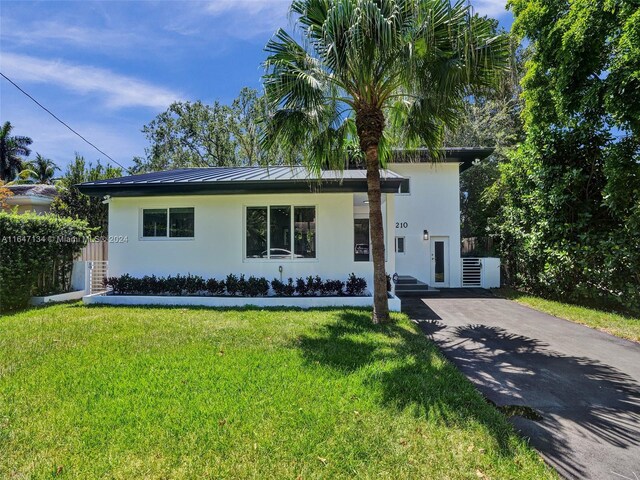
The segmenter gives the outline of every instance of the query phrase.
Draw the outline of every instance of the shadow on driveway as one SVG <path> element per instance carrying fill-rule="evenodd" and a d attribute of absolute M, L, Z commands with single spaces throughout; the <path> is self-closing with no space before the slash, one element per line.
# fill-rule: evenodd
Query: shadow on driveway
<path fill-rule="evenodd" d="M 527 308 L 504 299 L 471 297 L 432 297 L 424 299 L 403 299 L 403 309 L 480 390 L 489 399 L 499 405 L 521 405 L 531 407 L 543 416 L 540 422 L 513 416 L 512 422 L 561 474 L 569 478 L 640 478 L 640 385 L 637 370 L 631 367 L 625 371 L 600 358 L 617 359 L 622 366 L 640 365 L 640 346 Z M 524 335 L 523 331 L 540 333 L 535 336 Z"/>

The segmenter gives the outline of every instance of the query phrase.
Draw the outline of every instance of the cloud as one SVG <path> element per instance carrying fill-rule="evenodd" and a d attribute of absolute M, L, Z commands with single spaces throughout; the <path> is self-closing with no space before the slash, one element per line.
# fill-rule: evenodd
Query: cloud
<path fill-rule="evenodd" d="M 204 3 L 203 13 L 221 19 L 220 26 L 229 34 L 235 37 L 247 39 L 267 33 L 273 33 L 279 27 L 285 27 L 288 23 L 288 12 L 291 4 L 291 0 L 212 0 Z"/>
<path fill-rule="evenodd" d="M 34 83 L 45 83 L 54 84 L 81 95 L 96 94 L 104 98 L 106 107 L 115 109 L 127 107 L 146 107 L 159 110 L 167 108 L 171 103 L 183 99 L 180 94 L 165 88 L 131 77 L 119 74 L 106 69 L 91 66 L 71 64 L 58 60 L 47 60 L 25 55 L 2 52 L 0 59 L 0 69 L 13 80 Z"/>
<path fill-rule="evenodd" d="M 484 15 L 495 18 L 503 15 L 507 13 L 506 8 L 506 0 L 471 0 L 471 4 L 475 11 L 481 15 L 485 16 Z"/>
<path fill-rule="evenodd" d="M 129 48 L 135 44 L 144 44 L 144 38 L 130 31 L 109 29 L 101 29 L 95 26 L 91 28 L 52 20 L 32 22 L 27 28 L 10 18 L 4 18 L 2 24 L 2 31 L 0 35 L 4 42 L 9 41 L 19 45 L 46 45 L 51 43 L 71 45 L 88 49 L 100 49 Z"/>

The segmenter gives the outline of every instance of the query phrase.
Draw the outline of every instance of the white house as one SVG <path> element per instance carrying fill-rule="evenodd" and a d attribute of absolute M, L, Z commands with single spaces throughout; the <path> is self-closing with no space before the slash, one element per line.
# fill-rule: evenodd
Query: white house
<path fill-rule="evenodd" d="M 104 197 L 109 206 L 109 276 L 117 276 L 128 273 L 134 276 L 155 275 L 195 274 L 207 277 L 223 278 L 230 273 L 285 279 L 318 275 L 323 278 L 344 279 L 352 272 L 372 283 L 373 269 L 370 252 L 366 172 L 362 170 L 323 171 L 320 179 L 312 178 L 304 167 L 221 167 L 180 169 L 84 183 L 78 186 L 83 193 Z M 461 287 L 459 172 L 491 154 L 491 149 L 447 149 L 443 160 L 432 162 L 422 151 L 405 158 L 399 153 L 382 173 L 382 208 L 385 221 L 386 272 L 399 275 L 398 289 L 415 290 L 443 287 Z"/>

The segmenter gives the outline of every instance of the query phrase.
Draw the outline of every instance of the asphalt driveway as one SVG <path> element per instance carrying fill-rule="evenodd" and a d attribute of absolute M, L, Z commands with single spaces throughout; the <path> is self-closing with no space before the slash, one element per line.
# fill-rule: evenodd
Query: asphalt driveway
<path fill-rule="evenodd" d="M 403 299 L 402 308 L 480 390 L 489 399 L 499 405 L 522 405 L 532 407 L 543 417 L 537 421 L 516 417 L 510 418 L 515 426 L 559 473 L 568 478 L 640 480 L 640 345 L 567 321 L 542 313 L 508 300 L 497 298 L 484 291 L 462 290 L 442 293 L 422 299 L 414 298 Z"/>

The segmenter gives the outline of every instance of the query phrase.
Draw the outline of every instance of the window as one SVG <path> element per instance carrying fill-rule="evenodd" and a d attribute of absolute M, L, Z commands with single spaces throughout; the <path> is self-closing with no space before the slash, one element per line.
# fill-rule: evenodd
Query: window
<path fill-rule="evenodd" d="M 267 251 L 267 207 L 247 207 L 246 212 L 246 258 L 258 258 L 264 256 Z"/>
<path fill-rule="evenodd" d="M 395 249 L 396 253 L 405 253 L 405 237 L 396 237 L 395 242 Z"/>
<path fill-rule="evenodd" d="M 316 258 L 316 207 L 302 207 L 285 205 L 287 206 L 251 207 L 246 207 L 245 244 L 245 258 L 293 259 L 302 258 Z"/>
<path fill-rule="evenodd" d="M 354 261 L 370 261 L 369 219 L 354 219 Z"/>
<path fill-rule="evenodd" d="M 147 209 L 143 209 L 142 230 L 142 236 L 146 238 L 167 238 L 167 236 L 173 238 L 194 238 L 194 208 Z"/>
<path fill-rule="evenodd" d="M 410 179 L 408 178 L 404 178 L 406 179 L 401 182 L 399 193 L 402 194 L 410 194 Z"/>
<path fill-rule="evenodd" d="M 315 238 L 316 234 L 315 207 L 295 207 L 294 212 L 294 253 L 296 257 L 311 258 L 316 258 L 316 243 Z"/>

